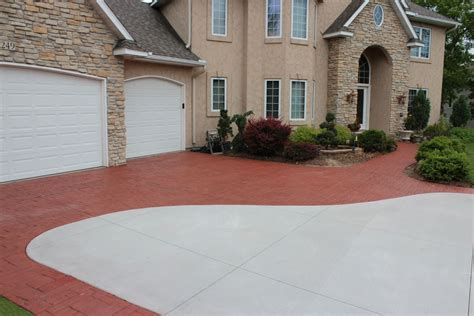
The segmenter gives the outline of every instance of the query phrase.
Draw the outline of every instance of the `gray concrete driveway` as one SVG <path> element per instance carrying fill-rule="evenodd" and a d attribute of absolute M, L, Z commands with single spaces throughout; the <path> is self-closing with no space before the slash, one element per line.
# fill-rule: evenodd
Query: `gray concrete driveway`
<path fill-rule="evenodd" d="M 177 315 L 347 315 L 364 314 L 418 315 L 423 314 L 468 315 L 472 269 L 474 195 L 444 193 L 419 195 L 368 203 L 334 206 L 190 206 L 160 207 L 120 212 L 89 219 L 57 228 L 40 235 L 29 244 L 27 252 L 32 259 L 148 309 L 164 314 Z"/>

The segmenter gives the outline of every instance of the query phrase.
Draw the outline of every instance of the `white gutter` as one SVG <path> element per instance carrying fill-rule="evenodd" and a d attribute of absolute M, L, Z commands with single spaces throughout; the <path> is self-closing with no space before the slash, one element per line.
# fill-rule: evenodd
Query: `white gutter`
<path fill-rule="evenodd" d="M 188 35 L 186 47 L 188 50 L 191 46 L 192 42 L 192 0 L 188 0 Z"/>
<path fill-rule="evenodd" d="M 108 6 L 107 5 L 104 0 L 95 0 L 96 3 L 107 18 L 113 25 L 121 35 L 123 38 L 130 41 L 134 41 L 133 37 L 132 37 L 123 25 Z"/>
<path fill-rule="evenodd" d="M 404 28 L 410 33 L 411 37 L 411 38 L 418 39 L 419 39 L 407 15 L 399 0 L 395 0 L 394 2 L 397 9 L 396 12 L 397 10 L 399 17 L 403 20 L 401 21 L 405 23 L 401 23 L 406 27 Z"/>
<path fill-rule="evenodd" d="M 344 31 L 339 31 L 337 32 L 331 33 L 324 35 L 323 36 L 324 39 L 326 39 L 338 37 L 353 37 L 354 34 L 352 32 Z"/>
<path fill-rule="evenodd" d="M 461 23 L 453 21 L 448 21 L 438 18 L 421 15 L 411 11 L 407 11 L 406 13 L 410 18 L 412 20 L 418 22 L 423 22 L 440 26 L 449 27 L 451 27 L 455 28 L 461 25 Z"/>
<path fill-rule="evenodd" d="M 203 60 L 195 61 L 186 59 L 171 57 L 156 55 L 150 52 L 146 52 L 134 50 L 126 48 L 119 48 L 112 51 L 115 56 L 126 56 L 144 60 L 150 62 L 154 62 L 159 63 L 176 65 L 181 66 L 195 67 L 200 66 L 206 66 L 207 62 Z"/>

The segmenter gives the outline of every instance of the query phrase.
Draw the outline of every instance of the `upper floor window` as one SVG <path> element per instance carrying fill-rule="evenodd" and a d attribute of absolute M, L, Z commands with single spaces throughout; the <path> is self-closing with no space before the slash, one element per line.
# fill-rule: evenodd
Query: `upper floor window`
<path fill-rule="evenodd" d="M 380 5 L 376 5 L 374 11 L 374 22 L 377 27 L 381 27 L 384 21 L 384 10 L 382 6 Z"/>
<path fill-rule="evenodd" d="M 308 37 L 308 0 L 292 0 L 292 38 L 306 40 Z"/>
<path fill-rule="evenodd" d="M 280 88 L 281 80 L 265 80 L 265 116 L 268 118 L 279 118 L 280 114 Z"/>
<path fill-rule="evenodd" d="M 419 27 L 414 27 L 416 33 L 419 38 L 423 43 L 425 47 L 416 47 L 411 49 L 411 55 L 412 57 L 423 58 L 428 59 L 430 56 L 431 34 L 431 29 L 427 28 Z"/>
<path fill-rule="evenodd" d="M 227 0 L 212 0 L 212 35 L 219 36 L 227 36 Z"/>
<path fill-rule="evenodd" d="M 220 110 L 227 109 L 227 83 L 225 78 L 212 78 L 211 81 L 212 85 L 211 86 L 211 110 L 214 112 L 219 112 Z"/>
<path fill-rule="evenodd" d="M 306 120 L 306 80 L 291 80 L 291 89 L 290 94 L 291 92 L 290 103 L 290 120 Z"/>
<path fill-rule="evenodd" d="M 267 0 L 266 7 L 266 37 L 281 37 L 281 22 L 282 18 L 281 14 L 282 6 L 282 0 Z"/>

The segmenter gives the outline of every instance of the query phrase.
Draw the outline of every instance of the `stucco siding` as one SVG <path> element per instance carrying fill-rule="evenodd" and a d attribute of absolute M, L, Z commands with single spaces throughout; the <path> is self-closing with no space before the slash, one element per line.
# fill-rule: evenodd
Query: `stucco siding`
<path fill-rule="evenodd" d="M 423 88 L 428 90 L 428 98 L 430 99 L 432 108 L 429 123 L 431 124 L 437 122 L 440 116 L 441 107 L 442 89 L 445 47 L 446 29 L 439 27 L 423 24 L 415 24 L 413 25 L 430 28 L 432 33 L 430 58 L 428 60 L 415 58 L 411 57 L 409 65 L 409 77 L 408 84 L 409 88 Z"/>

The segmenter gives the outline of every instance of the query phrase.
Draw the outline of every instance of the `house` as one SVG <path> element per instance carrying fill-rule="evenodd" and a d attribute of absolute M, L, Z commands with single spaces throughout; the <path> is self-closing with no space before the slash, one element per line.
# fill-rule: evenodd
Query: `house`
<path fill-rule="evenodd" d="M 220 109 L 228 109 L 231 114 L 252 110 L 259 116 L 278 117 L 295 126 L 317 124 L 322 121 L 328 111 L 335 113 L 340 124 L 348 124 L 359 118 L 364 128 L 382 129 L 392 134 L 402 129 L 412 96 L 420 90 L 425 91 L 432 102 L 431 122 L 438 120 L 440 109 L 445 33 L 457 26 L 457 22 L 405 0 L 156 0 L 146 3 L 136 0 L 72 0 L 68 1 L 5 0 L 0 3 L 0 104 L 2 119 L 0 127 L 0 182 L 89 168 L 124 164 L 130 158 L 180 150 L 205 143 L 205 130 L 215 128 Z"/>

